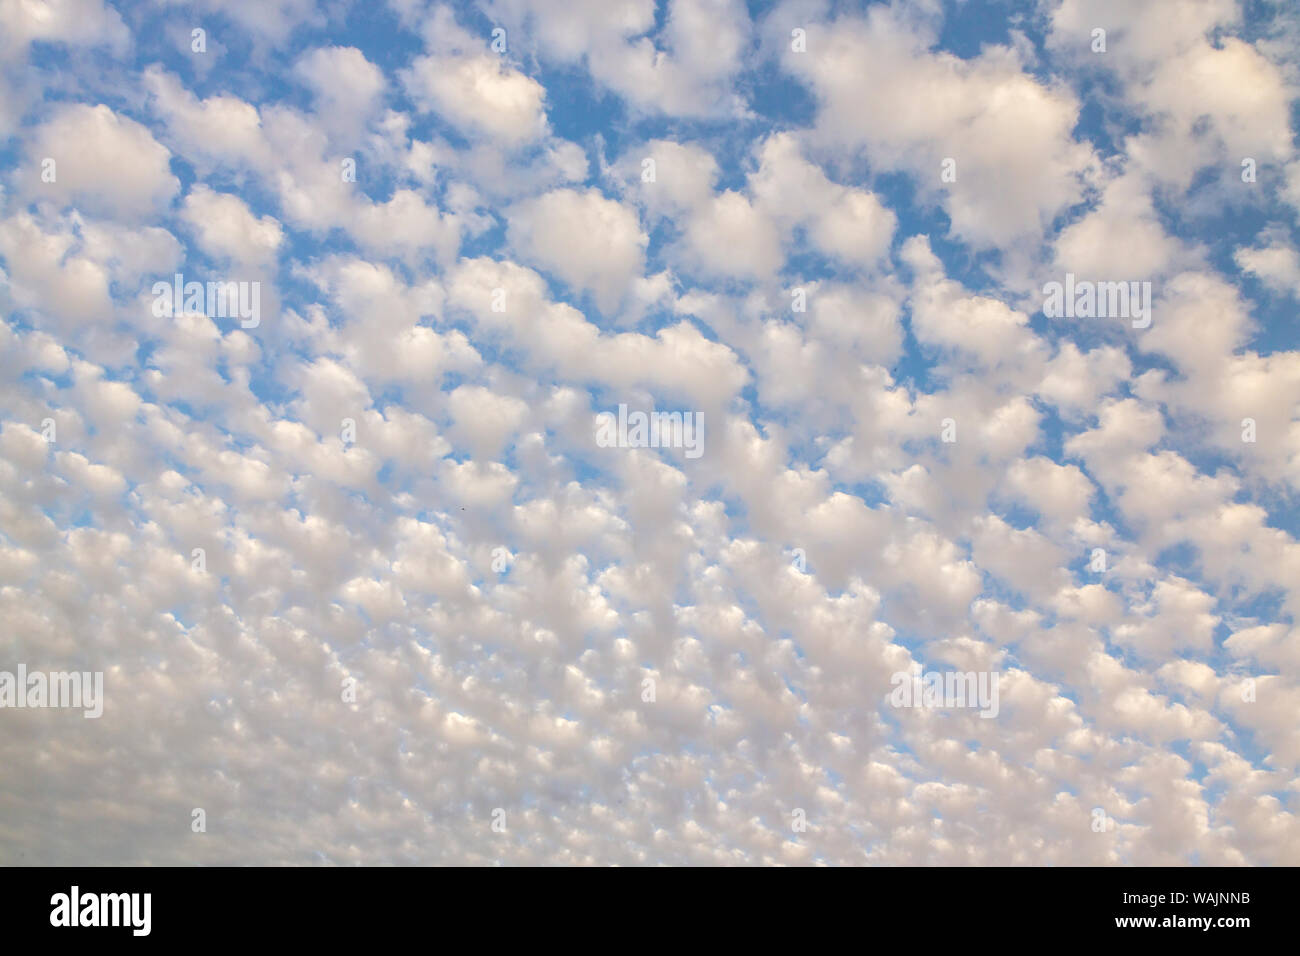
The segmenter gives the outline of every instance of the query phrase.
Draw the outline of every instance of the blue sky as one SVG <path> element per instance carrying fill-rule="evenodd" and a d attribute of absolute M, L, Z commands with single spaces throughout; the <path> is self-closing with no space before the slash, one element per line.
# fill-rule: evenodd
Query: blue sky
<path fill-rule="evenodd" d="M 1286 4 L 1234 0 L 740 3 L 735 0 L 174 3 L 53 0 L 0 8 L 0 669 L 104 671 L 105 714 L 0 708 L 6 775 L 0 856 L 67 863 L 870 864 L 1269 864 L 1298 862 L 1300 425 L 1300 160 L 1295 151 L 1300 20 Z M 1044 285 L 1078 280 L 1150 283 L 1152 323 L 1046 315 Z M 623 406 L 702 419 L 703 451 L 596 441 L 598 416 Z M 995 714 L 955 701 L 915 709 L 890 703 L 891 680 L 913 670 L 998 676 Z M 153 307 L 154 282 L 255 284 L 259 315 Z"/>

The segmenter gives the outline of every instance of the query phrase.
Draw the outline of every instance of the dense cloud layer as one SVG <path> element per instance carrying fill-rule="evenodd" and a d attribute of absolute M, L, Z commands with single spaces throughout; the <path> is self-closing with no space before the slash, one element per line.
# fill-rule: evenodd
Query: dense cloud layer
<path fill-rule="evenodd" d="M 485 0 L 481 4 L 141 3 L 0 1 L 0 766 L 0 863 L 1300 864 L 1300 520 L 1299 160 L 1290 123 L 1300 85 L 1300 19 L 1293 10 L 1225 0 L 819 3 Z M 102 717 L 75 707 L 14 707 L 18 666 L 30 673 L 103 672 Z M 976 706 L 925 697 L 929 673 L 997 691 Z M 1048 284 L 1097 293 L 1045 315 Z"/>

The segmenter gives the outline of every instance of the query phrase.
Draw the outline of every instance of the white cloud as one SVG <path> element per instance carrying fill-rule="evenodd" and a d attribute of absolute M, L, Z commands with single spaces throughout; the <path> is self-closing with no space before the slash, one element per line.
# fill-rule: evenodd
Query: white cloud
<path fill-rule="evenodd" d="M 231 260 L 238 264 L 265 265 L 272 261 L 283 239 L 283 230 L 279 222 L 272 216 L 256 217 L 239 196 L 217 193 L 205 186 L 198 186 L 187 195 L 180 215 L 197 234 L 205 251 L 218 258 Z"/>
<path fill-rule="evenodd" d="M 503 57 L 488 51 L 487 42 L 471 36 L 459 26 L 448 8 L 437 7 L 425 27 L 431 54 L 417 58 L 409 69 L 403 73 L 403 82 L 409 93 L 424 110 L 437 114 L 467 135 L 486 137 L 495 143 L 507 147 L 520 147 L 546 135 L 545 90 L 536 80 L 511 66 Z"/>
<path fill-rule="evenodd" d="M 575 289 L 592 291 L 601 309 L 609 313 L 620 303 L 632 281 L 640 277 L 644 268 L 644 253 L 648 240 L 633 210 L 590 189 L 582 192 L 564 188 L 515 205 L 508 212 L 509 241 L 525 260 L 536 263 L 555 274 Z"/>
<path fill-rule="evenodd" d="M 816 140 L 845 152 L 862 148 L 875 166 L 908 171 L 924 196 L 941 204 L 951 220 L 954 234 L 978 246 L 1004 246 L 1039 235 L 1055 215 L 1080 199 L 1093 162 L 1091 150 L 1071 137 L 1081 107 L 1071 91 L 1058 84 L 1044 85 L 1025 71 L 1020 52 L 1006 47 L 986 47 L 978 57 L 964 61 L 948 53 L 932 53 L 933 27 L 907 21 L 896 6 L 875 5 L 863 19 L 847 17 L 809 25 L 809 53 L 783 52 L 781 65 L 809 84 L 818 99 Z M 956 182 L 942 181 L 943 162 L 955 160 Z"/>
<path fill-rule="evenodd" d="M 94 2 L 0 3 L 1 129 L 18 161 L 0 175 L 0 601 L 8 654 L 33 666 L 103 669 L 104 718 L 0 708 L 5 817 L 0 856 L 42 863 L 121 863 L 1270 865 L 1300 862 L 1300 826 L 1294 814 L 1300 553 L 1289 506 L 1300 483 L 1300 363 L 1278 295 L 1296 288 L 1289 23 L 1228 0 L 1019 4 L 1002 43 L 985 44 L 940 2 L 900 0 L 856 10 L 802 0 L 755 12 L 736 1 L 494 0 L 475 9 L 390 0 L 392 37 L 298 0 L 229 5 L 209 20 L 209 57 L 193 61 L 184 11 L 160 4 L 156 44 Z M 1046 319 L 1039 289 L 1062 274 L 1154 281 L 1152 326 Z M 266 320 L 255 329 L 203 310 L 154 317 L 149 283 L 202 265 L 262 282 Z M 999 674 L 999 713 L 891 706 L 892 676 L 915 668 Z M 620 407 L 702 415 L 703 452 L 597 444 L 595 417 Z M 156 825 L 204 806 L 214 840 Z M 38 177 L 45 145 L 69 157 L 53 184 Z M 1095 16 L 1111 29 L 1105 56 L 1088 49 Z M 1238 181 L 1243 149 L 1260 159 L 1258 183 Z M 128 780 L 104 776 L 105 754 L 135 769 Z M 1116 822 L 1105 835 L 1089 827 L 1096 806 Z M 793 25 L 807 29 L 807 53 L 790 49 Z"/>
<path fill-rule="evenodd" d="M 783 259 L 779 234 L 773 222 L 740 193 L 729 190 L 714 197 L 687 225 L 685 236 L 685 256 L 683 268 L 730 278 L 756 278 L 769 276 L 781 266 Z"/>
<path fill-rule="evenodd" d="M 314 93 L 316 112 L 332 131 L 346 142 L 356 138 L 372 118 L 386 85 L 383 72 L 354 47 L 322 47 L 313 50 L 297 61 L 293 70 Z"/>
<path fill-rule="evenodd" d="M 56 109 L 35 133 L 27 147 L 27 190 L 33 199 L 47 198 L 59 203 L 74 203 L 91 213 L 135 221 L 161 209 L 179 190 L 180 183 L 170 170 L 170 152 L 155 140 L 147 128 L 103 105 L 66 104 Z M 53 171 L 52 181 L 42 173 L 48 168 Z"/>
<path fill-rule="evenodd" d="M 1288 293 L 1300 299 L 1300 253 L 1286 241 L 1277 237 L 1268 237 L 1263 245 L 1252 248 L 1246 247 L 1236 249 L 1233 259 L 1239 268 L 1256 276 L 1271 289 Z"/>

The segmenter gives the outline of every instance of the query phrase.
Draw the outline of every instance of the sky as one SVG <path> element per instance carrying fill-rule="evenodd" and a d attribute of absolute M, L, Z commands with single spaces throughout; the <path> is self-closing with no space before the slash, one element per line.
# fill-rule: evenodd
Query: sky
<path fill-rule="evenodd" d="M 1299 9 L 1272 0 L 482 1 L 0 0 L 0 863 L 110 865 L 1300 865 L 1300 332 Z M 102 675 L 102 706 L 37 706 L 23 673 Z M 1052 288 L 1101 291 L 1092 307 L 1052 308 Z"/>

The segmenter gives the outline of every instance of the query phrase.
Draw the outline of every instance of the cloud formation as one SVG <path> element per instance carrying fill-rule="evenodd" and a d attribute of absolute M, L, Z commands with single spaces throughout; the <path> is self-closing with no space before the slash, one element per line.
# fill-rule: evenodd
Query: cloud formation
<path fill-rule="evenodd" d="M 0 672 L 103 674 L 102 713 L 0 702 L 0 862 L 56 864 L 1300 864 L 1300 520 L 1299 162 L 1291 123 L 1300 82 L 1289 12 L 1230 0 L 1012 2 L 1001 21 L 928 0 L 839 5 L 791 0 L 763 9 L 727 0 L 336 4 L 0 3 Z M 1089 308 L 1044 314 L 1048 284 L 1094 291 Z M 1132 283 L 1151 285 L 1149 327 L 1117 312 Z M 226 306 L 256 286 L 262 315 L 252 326 Z M 155 310 L 154 284 L 178 281 L 182 308 Z"/>

